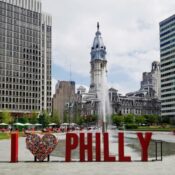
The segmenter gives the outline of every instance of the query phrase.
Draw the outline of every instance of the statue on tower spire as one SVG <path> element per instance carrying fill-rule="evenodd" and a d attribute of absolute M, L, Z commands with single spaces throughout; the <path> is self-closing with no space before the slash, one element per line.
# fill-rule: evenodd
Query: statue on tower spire
<path fill-rule="evenodd" d="M 100 25 L 99 27 L 99 22 L 97 22 L 97 29 L 99 32 L 99 29 Z"/>
<path fill-rule="evenodd" d="M 91 48 L 91 60 L 106 60 L 105 55 L 106 57 L 106 48 L 103 42 L 103 37 L 102 39 L 101 32 L 99 30 L 100 26 L 98 21 L 97 24 L 97 30 L 95 34 L 96 35 L 94 39 L 93 44 Z"/>

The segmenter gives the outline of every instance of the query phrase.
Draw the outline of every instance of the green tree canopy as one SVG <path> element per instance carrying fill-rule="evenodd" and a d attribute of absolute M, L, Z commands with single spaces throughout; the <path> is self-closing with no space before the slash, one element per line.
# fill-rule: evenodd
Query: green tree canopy
<path fill-rule="evenodd" d="M 112 114 L 112 122 L 118 126 L 121 126 L 124 121 L 124 117 L 122 115 L 118 115 L 114 114 L 113 116 Z"/>
<path fill-rule="evenodd" d="M 151 125 L 156 124 L 157 124 L 159 120 L 159 116 L 155 114 L 151 114 L 153 115 L 146 115 L 144 116 L 146 120 L 147 123 Z"/>
<path fill-rule="evenodd" d="M 12 118 L 11 114 L 7 111 L 2 111 L 0 114 L 0 122 L 9 124 L 10 123 L 12 122 Z"/>
<path fill-rule="evenodd" d="M 33 111 L 30 118 L 29 117 L 29 122 L 33 124 L 38 123 L 38 113 L 37 113 L 34 111 Z"/>
<path fill-rule="evenodd" d="M 16 118 L 15 122 L 26 123 L 30 122 L 29 121 L 28 116 L 26 116 L 22 117 Z"/>
<path fill-rule="evenodd" d="M 145 117 L 143 116 L 136 116 L 135 121 L 137 124 L 144 124 L 146 121 Z"/>
<path fill-rule="evenodd" d="M 69 122 L 68 118 L 68 114 L 65 110 L 64 112 L 63 117 L 63 123 L 68 123 Z"/>
<path fill-rule="evenodd" d="M 60 117 L 58 112 L 54 111 L 51 117 L 51 121 L 52 123 L 56 123 L 56 124 L 60 125 Z"/>
<path fill-rule="evenodd" d="M 128 114 L 124 116 L 124 123 L 129 124 L 136 122 L 135 121 L 135 115 L 133 114 Z"/>
<path fill-rule="evenodd" d="M 46 111 L 44 111 L 41 115 L 40 113 L 39 120 L 40 124 L 41 123 L 43 127 L 48 127 L 48 126 L 50 122 L 50 117 Z"/>
<path fill-rule="evenodd" d="M 79 125 L 82 125 L 84 121 L 82 116 L 78 115 L 77 118 L 77 122 L 75 122 Z"/>

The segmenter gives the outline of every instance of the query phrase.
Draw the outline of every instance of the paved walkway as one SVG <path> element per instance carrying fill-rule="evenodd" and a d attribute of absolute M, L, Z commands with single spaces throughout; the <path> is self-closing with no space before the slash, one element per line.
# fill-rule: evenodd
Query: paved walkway
<path fill-rule="evenodd" d="M 78 175 L 135 175 L 173 175 L 175 172 L 175 156 L 165 157 L 162 162 L 136 162 L 126 163 L 116 162 L 108 163 L 100 162 L 85 163 L 75 162 L 71 163 L 59 162 L 48 162 L 50 163 L 45 162 L 41 163 L 37 162 L 37 163 L 33 162 L 33 157 L 30 152 L 26 149 L 25 142 L 25 138 L 19 138 L 19 160 L 21 162 L 13 164 L 8 162 L 10 159 L 10 140 L 6 140 L 0 141 L 0 175 Z M 171 134 L 165 133 L 165 135 L 160 138 L 165 138 L 175 142 L 174 138 Z M 113 154 L 117 150 L 115 146 L 116 143 L 111 145 L 110 149 Z M 133 152 L 129 149 L 131 148 L 126 148 L 126 153 L 130 153 L 134 156 L 138 156 Z M 163 134 L 154 134 L 154 137 L 159 138 Z M 51 156 L 51 161 L 58 160 L 58 158 Z M 60 138 L 64 138 L 64 135 L 61 135 Z M 130 135 L 134 135 L 131 132 Z M 29 162 L 23 162 L 27 160 Z M 128 136 L 129 138 L 129 133 Z"/>

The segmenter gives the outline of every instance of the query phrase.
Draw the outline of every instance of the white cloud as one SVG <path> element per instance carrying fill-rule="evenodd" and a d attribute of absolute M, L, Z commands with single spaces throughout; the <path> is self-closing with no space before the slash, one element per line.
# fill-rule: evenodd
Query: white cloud
<path fill-rule="evenodd" d="M 82 76 L 89 76 L 90 66 L 90 50 L 96 30 L 96 22 L 100 21 L 100 28 L 107 50 L 108 68 L 108 72 L 113 71 L 112 75 L 116 74 L 113 79 L 116 84 L 120 84 L 120 82 L 115 82 L 115 77 L 117 77 L 119 72 L 116 69 L 120 68 L 120 75 L 128 76 L 131 80 L 130 87 L 136 82 L 141 80 L 142 72 L 146 71 L 150 71 L 151 62 L 155 60 L 159 60 L 159 22 L 174 13 L 175 1 L 173 0 L 116 0 L 91 0 L 87 1 L 77 0 L 42 0 L 43 4 L 43 9 L 48 12 L 53 16 L 53 63 L 69 71 L 70 63 L 72 68 L 72 72 L 79 74 Z M 121 87 L 121 89 L 127 89 L 127 87 Z"/>
<path fill-rule="evenodd" d="M 138 52 L 132 53 L 132 55 L 127 54 L 125 55 L 116 55 L 118 54 L 111 56 L 116 59 L 109 58 L 109 68 L 116 72 L 116 76 L 118 72 L 117 68 L 120 68 L 119 71 L 122 71 L 126 73 L 132 79 L 138 81 L 141 79 L 142 73 L 143 72 L 147 72 L 151 70 L 151 62 L 155 60 L 159 60 L 159 52 L 156 50 L 149 50 L 151 51 L 143 52 Z"/>
<path fill-rule="evenodd" d="M 117 83 L 115 83 L 109 82 L 108 88 L 109 86 L 109 88 L 113 88 L 119 91 L 118 92 L 118 93 L 123 95 L 127 93 L 128 93 L 128 88 L 126 88 Z"/>

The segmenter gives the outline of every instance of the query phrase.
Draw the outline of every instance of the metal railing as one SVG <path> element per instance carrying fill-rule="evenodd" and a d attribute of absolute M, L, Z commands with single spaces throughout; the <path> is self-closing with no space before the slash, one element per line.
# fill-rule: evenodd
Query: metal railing
<path fill-rule="evenodd" d="M 163 142 L 160 140 L 156 140 L 155 143 L 155 157 L 154 161 L 162 161 L 163 159 Z"/>

